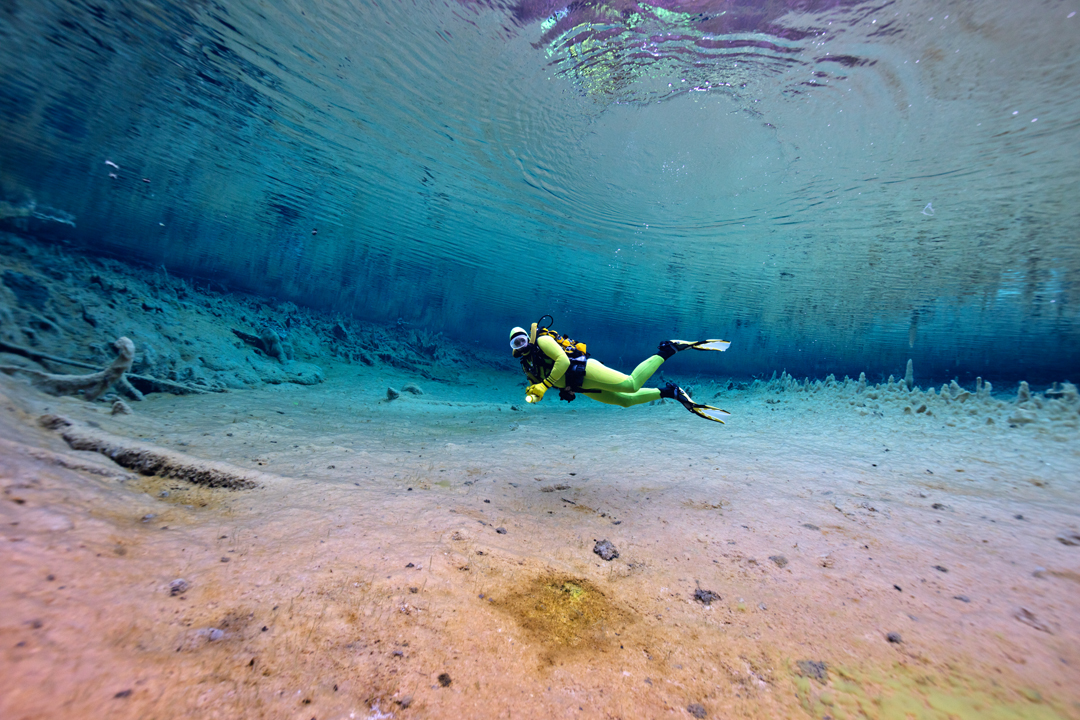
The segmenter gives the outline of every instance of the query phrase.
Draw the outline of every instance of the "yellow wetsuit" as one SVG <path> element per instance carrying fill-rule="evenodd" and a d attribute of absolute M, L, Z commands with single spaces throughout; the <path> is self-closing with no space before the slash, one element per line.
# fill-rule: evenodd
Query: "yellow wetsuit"
<path fill-rule="evenodd" d="M 660 355 L 652 355 L 641 363 L 628 375 L 607 367 L 597 360 L 590 358 L 586 360 L 585 375 L 580 387 L 588 397 L 606 404 L 628 407 L 660 399 L 660 390 L 656 388 L 642 388 L 643 384 L 652 376 L 664 361 Z M 544 377 L 529 377 L 534 382 L 547 381 L 552 387 L 565 388 L 565 375 L 572 362 L 557 341 L 548 335 L 542 335 L 536 339 L 536 345 L 550 361 L 550 365 L 537 358 L 548 374 Z"/>

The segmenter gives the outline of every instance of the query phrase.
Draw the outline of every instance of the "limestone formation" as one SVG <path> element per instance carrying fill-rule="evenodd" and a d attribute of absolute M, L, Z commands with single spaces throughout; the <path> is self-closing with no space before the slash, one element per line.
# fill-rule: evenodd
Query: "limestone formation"
<path fill-rule="evenodd" d="M 897 412 L 909 418 L 934 419 L 950 426 L 961 424 L 995 425 L 1002 423 L 1018 428 L 1031 427 L 1063 441 L 1075 438 L 1080 426 L 1080 392 L 1074 384 L 1066 382 L 1056 384 L 1042 392 L 1033 392 L 1027 382 L 1021 382 L 1015 402 L 994 396 L 992 383 L 976 377 L 974 390 L 966 389 L 955 379 L 936 388 L 921 389 L 915 386 L 908 387 L 908 377 L 900 382 L 865 383 L 865 372 L 858 381 L 846 376 L 841 383 L 831 374 L 825 380 L 800 383 L 785 372 L 768 380 L 755 380 L 748 389 L 774 395 L 786 395 L 791 400 L 801 399 L 849 404 L 860 415 L 887 416 Z M 721 389 L 712 396 L 721 397 L 726 390 Z M 906 375 L 910 378 L 912 369 L 909 361 Z M 774 403 L 780 400 L 769 398 L 767 402 Z M 730 381 L 725 388 L 732 390 Z"/>
<path fill-rule="evenodd" d="M 1018 391 L 1016 403 L 1019 404 L 1031 401 L 1031 394 L 1029 386 L 1026 381 L 1021 381 Z"/>

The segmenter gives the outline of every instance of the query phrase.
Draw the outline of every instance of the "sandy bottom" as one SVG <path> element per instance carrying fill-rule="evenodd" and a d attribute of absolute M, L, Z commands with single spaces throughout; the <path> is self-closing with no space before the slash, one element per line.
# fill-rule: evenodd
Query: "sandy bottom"
<path fill-rule="evenodd" d="M 110 416 L 107 406 L 44 396 L 9 378 L 0 378 L 0 718 L 498 718 L 818 717 L 947 718 L 1080 717 L 1080 544 L 1076 546 L 1080 445 L 1021 427 L 946 424 L 933 418 L 864 416 L 820 398 L 765 399 L 759 392 L 729 393 L 716 402 L 734 414 L 726 427 L 699 420 L 672 403 L 621 410 L 583 401 L 524 407 L 517 377 L 480 373 L 454 385 L 427 382 L 424 395 L 384 401 L 386 386 L 401 387 L 409 378 L 338 365 L 323 384 L 193 397 L 151 396 L 130 415 Z M 249 490 L 212 489 L 169 478 L 132 474 L 98 453 L 75 451 L 36 419 L 53 412 L 118 436 L 268 474 L 261 487 Z M 612 543 L 620 555 L 608 562 L 592 552 L 598 539 Z"/>

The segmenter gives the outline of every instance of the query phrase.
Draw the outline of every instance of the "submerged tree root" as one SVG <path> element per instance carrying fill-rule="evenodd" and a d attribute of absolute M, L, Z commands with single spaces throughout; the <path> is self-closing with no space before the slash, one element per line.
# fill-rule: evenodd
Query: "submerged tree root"
<path fill-rule="evenodd" d="M 270 481 L 270 476 L 223 463 L 203 460 L 181 453 L 110 434 L 81 424 L 63 417 L 49 414 L 41 416 L 38 421 L 41 426 L 58 432 L 73 450 L 98 452 L 108 457 L 121 466 L 145 475 L 153 475 L 177 479 L 208 487 L 241 490 L 257 488 Z"/>
<path fill-rule="evenodd" d="M 26 368 L 10 366 L 0 366 L 4 372 L 21 372 L 30 376 L 34 385 L 45 392 L 56 395 L 67 395 L 81 392 L 86 400 L 93 401 L 99 397 L 115 384 L 122 380 L 124 375 L 130 368 L 133 361 L 135 348 L 133 343 L 128 337 L 121 337 L 112 344 L 118 354 L 108 368 L 95 373 L 84 375 L 59 375 Z"/>
<path fill-rule="evenodd" d="M 209 392 L 225 392 L 225 390 L 212 388 L 202 389 L 176 382 L 148 376 L 131 373 L 125 371 L 115 383 L 118 389 L 130 398 L 137 400 L 143 400 L 143 393 L 137 389 L 128 381 L 129 377 L 149 387 L 154 391 L 158 390 L 175 394 L 205 394 Z M 97 369 L 96 365 L 48 354 L 0 340 L 0 351 L 21 355 L 35 361 L 46 361 L 90 369 Z M 45 378 L 51 377 L 82 378 L 92 376 L 57 376 L 30 369 L 13 366 L 0 366 L 0 371 L 9 373 L 22 372 Z M 121 338 L 118 342 L 127 338 Z"/>

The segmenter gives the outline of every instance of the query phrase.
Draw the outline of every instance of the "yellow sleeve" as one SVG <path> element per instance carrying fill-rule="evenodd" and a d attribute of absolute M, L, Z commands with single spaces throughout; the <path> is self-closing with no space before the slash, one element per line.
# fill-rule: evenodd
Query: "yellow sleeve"
<path fill-rule="evenodd" d="M 552 338 L 546 335 L 542 335 L 537 341 L 537 346 L 550 358 L 556 362 L 548 378 L 543 379 L 549 386 L 553 386 L 562 379 L 570 364 L 570 360 L 560 345 Z"/>

